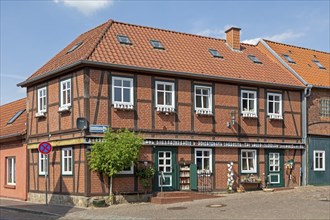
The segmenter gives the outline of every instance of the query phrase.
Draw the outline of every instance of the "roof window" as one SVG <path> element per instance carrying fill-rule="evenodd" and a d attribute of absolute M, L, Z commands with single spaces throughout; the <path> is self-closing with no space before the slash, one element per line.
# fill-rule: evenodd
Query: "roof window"
<path fill-rule="evenodd" d="M 165 49 L 161 42 L 158 40 L 151 40 L 150 42 L 153 47 L 153 48 L 158 49 Z"/>
<path fill-rule="evenodd" d="M 8 124 L 6 125 L 11 124 L 26 110 L 24 109 L 22 110 L 20 110 L 17 112 L 16 113 L 7 123 Z"/>
<path fill-rule="evenodd" d="M 325 67 L 317 60 L 313 60 L 313 61 L 319 68 L 320 69 L 325 69 Z"/>
<path fill-rule="evenodd" d="M 213 57 L 219 58 L 223 58 L 223 57 L 217 50 L 213 49 L 209 49 L 209 51 Z"/>
<path fill-rule="evenodd" d="M 117 35 L 117 37 L 118 41 L 122 44 L 132 44 L 129 38 L 127 37 L 129 36 L 121 35 Z"/>
<path fill-rule="evenodd" d="M 285 59 L 290 63 L 295 63 L 295 62 L 289 55 L 283 54 L 282 54 Z"/>
<path fill-rule="evenodd" d="M 248 55 L 249 59 L 251 60 L 255 63 L 262 64 L 262 63 L 256 56 L 252 55 Z"/>
<path fill-rule="evenodd" d="M 70 53 L 74 51 L 78 48 L 83 44 L 83 41 L 79 41 L 81 42 L 76 43 L 71 49 L 66 52 L 69 53 Z"/>

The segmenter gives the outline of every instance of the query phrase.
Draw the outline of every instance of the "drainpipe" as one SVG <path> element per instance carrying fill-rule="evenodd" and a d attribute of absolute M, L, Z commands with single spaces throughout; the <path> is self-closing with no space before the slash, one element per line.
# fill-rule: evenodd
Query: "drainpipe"
<path fill-rule="evenodd" d="M 311 85 L 307 85 L 307 86 L 304 90 L 302 105 L 302 134 L 303 138 L 302 141 L 304 145 L 305 143 L 306 148 L 302 153 L 302 169 L 301 173 L 302 177 L 302 182 L 300 183 L 304 186 L 308 185 L 307 184 L 307 171 L 308 173 L 307 164 L 308 151 L 307 142 L 307 122 L 308 124 L 307 117 L 307 99 L 311 94 L 312 87 Z"/>

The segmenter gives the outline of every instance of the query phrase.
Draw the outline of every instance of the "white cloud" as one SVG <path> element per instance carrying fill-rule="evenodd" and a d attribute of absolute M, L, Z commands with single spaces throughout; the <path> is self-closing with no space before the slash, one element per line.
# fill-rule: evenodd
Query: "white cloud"
<path fill-rule="evenodd" d="M 195 32 L 195 34 L 203 36 L 219 38 L 225 38 L 225 31 L 231 27 L 233 27 L 233 25 L 225 25 L 224 28 L 220 29 L 222 28 L 218 28 L 210 29 L 211 28 L 200 30 Z"/>
<path fill-rule="evenodd" d="M 94 13 L 99 10 L 111 5 L 114 3 L 114 0 L 52 0 L 56 3 L 62 3 L 66 6 L 75 8 L 76 9 L 86 15 L 90 15 Z"/>
<path fill-rule="evenodd" d="M 283 33 L 270 36 L 266 36 L 261 38 L 258 38 L 250 39 L 242 41 L 242 43 L 244 43 L 256 45 L 261 39 L 265 39 L 278 42 L 283 43 L 288 40 L 298 38 L 304 36 L 304 33 L 295 33 L 292 31 L 288 31 Z"/>

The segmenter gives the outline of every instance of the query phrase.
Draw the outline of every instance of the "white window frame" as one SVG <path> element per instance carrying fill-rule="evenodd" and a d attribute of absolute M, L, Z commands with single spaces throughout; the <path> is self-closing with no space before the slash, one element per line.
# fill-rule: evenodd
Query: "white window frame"
<path fill-rule="evenodd" d="M 279 184 L 280 182 L 280 174 L 275 173 L 271 173 L 270 175 L 269 173 L 269 183 L 274 184 Z M 279 180 L 277 182 L 273 182 L 272 180 L 272 176 L 277 176 L 277 180 Z"/>
<path fill-rule="evenodd" d="M 200 169 L 205 171 L 208 170 L 212 173 L 212 168 L 213 164 L 211 163 L 213 163 L 212 158 L 213 157 L 212 153 L 212 149 L 210 148 L 195 148 L 194 157 L 195 155 L 195 163 L 197 166 L 197 158 L 201 158 L 202 160 L 202 169 Z M 205 169 L 204 160 L 205 158 L 209 158 L 209 167 L 210 165 L 209 169 Z M 209 156 L 207 157 L 204 156 L 204 152 L 207 151 L 209 152 Z M 197 151 L 201 151 L 202 152 L 202 156 L 197 156 Z"/>
<path fill-rule="evenodd" d="M 212 111 L 212 87 L 208 86 L 204 86 L 196 85 L 194 87 L 194 94 L 195 110 L 201 109 L 202 110 L 207 110 Z M 202 91 L 205 90 L 209 90 L 208 101 L 209 107 L 207 108 L 204 107 L 203 98 L 205 95 L 202 94 L 198 95 L 197 95 L 196 90 L 198 89 L 202 89 Z M 202 102 L 202 107 L 197 107 L 197 96 L 200 96 L 202 97 L 201 104 Z"/>
<path fill-rule="evenodd" d="M 242 149 L 241 152 L 241 156 L 240 154 L 241 160 L 241 173 L 257 173 L 257 152 L 256 150 L 248 149 Z M 243 170 L 243 159 L 247 157 L 243 157 L 243 152 L 252 152 L 254 155 L 255 156 L 251 159 L 253 159 L 253 163 L 254 169 L 252 170 L 249 169 L 249 164 L 247 164 L 247 168 L 248 168 L 247 170 Z M 248 158 L 246 160 L 248 163 Z"/>
<path fill-rule="evenodd" d="M 38 113 L 45 112 L 47 112 L 47 89 L 46 87 L 42 87 L 37 90 L 38 98 Z"/>
<path fill-rule="evenodd" d="M 71 106 L 72 100 L 72 86 L 71 79 L 67 79 L 60 82 L 60 100 L 61 98 L 60 106 L 62 107 Z M 64 97 L 63 94 L 64 92 L 68 93 L 70 97 L 70 102 L 68 102 L 67 97 L 69 96 Z M 63 89 L 64 84 L 66 84 L 66 89 Z M 70 86 L 70 88 L 68 88 L 68 83 Z"/>
<path fill-rule="evenodd" d="M 62 153 L 61 159 L 62 175 L 72 175 L 73 173 L 74 166 L 73 159 L 73 148 L 71 147 L 65 147 L 67 148 L 62 148 L 61 151 L 61 155 Z M 65 151 L 71 151 L 71 156 L 65 156 Z M 65 163 L 67 163 L 67 168 L 71 167 L 71 171 L 67 170 L 65 170 Z M 66 159 L 68 160 L 65 160 Z"/>
<path fill-rule="evenodd" d="M 174 82 L 156 81 L 155 84 L 155 106 L 158 107 L 166 107 L 175 108 L 175 86 Z M 158 103 L 158 92 L 163 92 L 164 96 L 164 103 L 163 105 L 159 104 Z M 171 105 L 167 105 L 166 102 L 166 93 L 171 93 L 172 102 Z M 172 91 L 166 91 L 165 89 L 166 85 L 168 85 L 172 86 Z M 162 85 L 164 86 L 164 90 L 159 91 L 158 89 L 158 85 Z"/>
<path fill-rule="evenodd" d="M 120 174 L 134 174 L 134 164 L 132 161 L 132 163 L 129 170 L 123 170 L 117 173 Z"/>
<path fill-rule="evenodd" d="M 282 116 L 282 94 L 276 93 L 267 93 L 267 114 L 268 116 L 273 115 L 278 116 Z M 272 102 L 273 102 L 273 113 L 270 113 L 269 110 L 269 103 Z M 278 103 L 279 103 L 279 113 L 275 113 L 275 104 Z M 277 96 L 279 97 L 279 101 L 275 101 L 275 99 L 271 100 L 269 98 L 270 96 L 274 96 L 274 99 L 276 95 Z"/>
<path fill-rule="evenodd" d="M 38 162 L 38 167 L 39 175 L 45 175 L 46 173 L 46 168 L 47 164 L 45 164 L 46 157 L 47 156 L 39 152 L 38 159 L 39 157 Z M 42 167 L 41 165 L 42 163 Z"/>
<path fill-rule="evenodd" d="M 7 185 L 16 185 L 16 157 L 10 156 L 12 157 L 6 157 L 7 169 L 6 168 L 7 175 L 7 179 L 6 181 Z"/>
<path fill-rule="evenodd" d="M 247 113 L 257 115 L 257 93 L 256 91 L 248 90 L 241 90 L 241 113 Z M 246 99 L 247 99 L 248 106 L 249 106 L 249 102 L 250 98 L 249 99 L 249 94 L 253 94 L 254 96 L 254 98 L 250 100 L 254 100 L 254 107 L 253 105 L 254 111 L 251 111 L 247 110 L 247 111 L 243 109 L 243 100 Z M 248 93 L 247 98 L 243 98 L 243 93 Z"/>
<path fill-rule="evenodd" d="M 279 172 L 280 170 L 280 153 L 274 152 L 270 153 L 269 154 L 269 168 L 268 166 L 269 172 Z M 271 170 L 270 167 L 273 166 L 274 170 Z M 275 155 L 279 156 L 276 159 Z M 271 157 L 271 154 L 275 156 Z M 274 169 L 277 168 L 276 170 Z M 276 163 L 277 161 L 277 165 Z"/>
<path fill-rule="evenodd" d="M 325 151 L 318 150 L 314 150 L 313 153 L 313 165 L 314 171 L 325 171 Z M 319 159 L 321 158 L 323 159 L 322 164 L 320 164 Z M 322 165 L 322 167 L 316 167 L 316 165 Z M 319 154 L 319 156 L 316 155 Z"/>
<path fill-rule="evenodd" d="M 113 104 L 126 104 L 133 105 L 134 96 L 133 89 L 133 80 L 132 78 L 124 77 L 112 77 L 112 100 Z M 124 102 L 123 99 L 124 94 L 123 91 L 124 88 L 129 88 L 130 90 L 130 101 L 128 102 Z M 115 88 L 121 88 L 121 100 L 123 101 L 115 101 Z M 114 80 L 121 80 L 122 82 L 122 86 L 115 86 L 114 82 L 116 81 Z M 130 87 L 124 87 L 123 85 L 123 81 L 129 81 L 130 83 Z"/>

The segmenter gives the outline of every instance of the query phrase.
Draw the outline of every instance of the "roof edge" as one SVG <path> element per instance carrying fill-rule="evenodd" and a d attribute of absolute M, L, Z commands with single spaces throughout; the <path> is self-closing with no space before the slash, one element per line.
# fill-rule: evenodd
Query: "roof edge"
<path fill-rule="evenodd" d="M 79 65 L 94 66 L 99 66 L 109 68 L 114 68 L 128 70 L 138 71 L 142 71 L 154 73 L 169 74 L 173 75 L 193 77 L 197 78 L 221 80 L 229 82 L 250 83 L 248 84 L 265 85 L 276 86 L 288 88 L 300 89 L 304 89 L 306 86 L 296 86 L 284 84 L 272 83 L 267 83 L 258 81 L 233 78 L 218 76 L 186 72 L 182 72 L 167 70 L 156 69 L 143 67 L 132 66 L 121 64 L 106 63 L 102 62 L 86 60 L 81 60 L 74 63 L 49 72 L 18 84 L 17 86 L 25 87 L 28 85 L 48 77 L 54 76 L 64 71 L 78 67 Z"/>
<path fill-rule="evenodd" d="M 278 61 L 287 69 L 301 82 L 306 86 L 310 84 L 308 83 L 296 72 L 277 54 L 262 38 L 258 43 L 257 46 L 260 42 L 263 46 L 267 47 L 266 48 Z"/>

